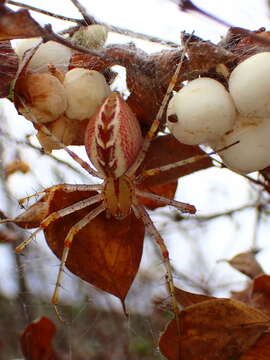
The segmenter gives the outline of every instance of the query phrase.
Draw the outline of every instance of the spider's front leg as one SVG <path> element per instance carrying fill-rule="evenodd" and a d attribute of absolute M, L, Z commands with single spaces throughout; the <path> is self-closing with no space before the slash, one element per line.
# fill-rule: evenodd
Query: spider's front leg
<path fill-rule="evenodd" d="M 94 204 L 98 202 L 103 200 L 103 196 L 102 194 L 98 194 L 87 199 L 82 200 L 78 202 L 60 210 L 56 211 L 52 213 L 44 219 L 41 222 L 38 229 L 31 234 L 31 236 L 24 240 L 20 245 L 16 247 L 16 252 L 21 252 L 32 240 L 41 230 L 45 230 L 50 224 L 58 219 L 82 209 L 86 207 Z M 14 222 L 14 220 L 7 219 L 9 220 L 9 222 Z M 6 220 L 1 221 L 3 222 L 7 222 Z"/>
<path fill-rule="evenodd" d="M 24 203 L 29 201 L 34 198 L 36 198 L 41 195 L 43 195 L 57 191 L 61 191 L 69 193 L 69 192 L 80 191 L 91 191 L 102 190 L 103 186 L 102 184 L 87 185 L 83 184 L 82 185 L 64 184 L 58 184 L 37 192 L 29 196 L 23 198 L 18 201 L 20 206 L 20 207 L 24 208 Z"/>

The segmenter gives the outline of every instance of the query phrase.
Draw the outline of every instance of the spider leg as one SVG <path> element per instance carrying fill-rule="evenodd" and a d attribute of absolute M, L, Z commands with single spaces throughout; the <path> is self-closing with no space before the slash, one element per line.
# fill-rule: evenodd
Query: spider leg
<path fill-rule="evenodd" d="M 175 290 L 172 272 L 172 268 L 169 259 L 169 252 L 167 248 L 163 239 L 156 228 L 150 217 L 144 207 L 135 200 L 135 204 L 132 207 L 136 215 L 141 218 L 145 226 L 147 231 L 152 235 L 159 247 L 163 257 L 164 263 L 166 270 L 166 279 L 169 293 L 171 297 L 171 301 L 174 314 L 175 314 L 175 318 L 177 326 L 177 332 L 180 337 L 180 327 L 179 314 L 179 310 L 176 298 Z"/>
<path fill-rule="evenodd" d="M 185 56 L 187 45 L 191 37 L 191 35 L 185 43 L 182 50 L 180 60 L 178 63 L 174 73 L 169 84 L 161 105 L 155 119 L 152 124 L 148 132 L 145 137 L 140 151 L 136 159 L 132 165 L 128 170 L 126 174 L 128 176 L 134 175 L 136 171 L 139 167 L 143 161 L 149 148 L 154 137 L 160 126 L 164 111 L 177 81 L 179 74 L 180 73 Z"/>
<path fill-rule="evenodd" d="M 19 200 L 19 204 L 22 208 L 25 202 L 31 200 L 31 199 L 44 194 L 60 190 L 64 192 L 84 191 L 91 191 L 100 190 L 104 189 L 102 184 L 88 185 L 84 185 L 62 184 L 58 184 L 60 185 L 55 185 L 45 189 L 41 191 L 39 191 L 29 196 L 23 198 Z"/>
<path fill-rule="evenodd" d="M 103 194 L 99 194 L 80 201 L 60 210 L 56 211 L 52 213 L 43 220 L 40 224 L 39 228 L 32 233 L 31 236 L 26 239 L 18 246 L 15 249 L 17 253 L 22 251 L 31 241 L 40 231 L 45 229 L 46 228 L 54 221 L 67 215 L 79 210 L 103 200 Z"/>
<path fill-rule="evenodd" d="M 53 141 L 54 141 L 64 150 L 72 157 L 75 162 L 76 162 L 90 174 L 95 177 L 97 177 L 103 179 L 103 175 L 98 171 L 93 169 L 90 165 L 79 157 L 76 153 L 71 150 L 65 145 L 54 135 L 53 135 L 49 129 L 35 118 L 31 111 L 22 98 L 20 98 L 21 103 L 22 103 L 26 110 L 27 114 L 31 120 L 36 126 L 37 129 L 40 130 L 46 134 L 46 135 L 51 137 Z"/>
<path fill-rule="evenodd" d="M 185 203 L 177 201 L 161 196 L 148 192 L 143 191 L 138 189 L 136 189 L 135 192 L 137 196 L 139 196 L 153 200 L 157 202 L 167 204 L 165 205 L 170 205 L 174 207 L 184 213 L 186 213 L 195 214 L 196 210 L 196 208 L 192 205 Z"/>
<path fill-rule="evenodd" d="M 56 312 L 61 321 L 61 317 L 57 308 L 58 301 L 59 297 L 59 288 L 61 285 L 62 278 L 64 270 L 65 265 L 71 245 L 75 235 L 85 226 L 92 220 L 107 208 L 104 202 L 103 202 L 98 206 L 92 210 L 84 217 L 78 222 L 74 225 L 72 226 L 67 235 L 64 242 L 64 246 L 61 260 L 60 267 L 58 273 L 54 291 L 51 301 L 54 306 Z"/>
<path fill-rule="evenodd" d="M 203 155 L 198 155 L 191 157 L 187 159 L 181 160 L 171 164 L 165 165 L 155 168 L 142 171 L 142 172 L 136 179 L 136 183 L 140 183 L 147 177 L 157 175 L 161 173 L 162 172 L 166 171 L 179 167 L 190 164 L 208 157 L 214 154 L 216 154 L 216 152 L 211 152 L 211 153 Z"/>
<path fill-rule="evenodd" d="M 217 150 L 209 153 L 205 153 L 204 155 L 198 155 L 191 157 L 187 159 L 181 160 L 177 162 L 165 165 L 155 168 L 142 171 L 142 172 L 138 177 L 137 176 L 135 181 L 136 183 L 140 183 L 142 182 L 144 178 L 160 174 L 162 172 L 166 171 L 179 167 L 190 164 L 203 159 L 219 153 L 219 152 L 224 151 L 229 148 L 239 143 L 239 141 L 237 141 L 227 146 Z M 212 159 L 218 162 L 220 162 L 218 160 L 214 159 Z"/>

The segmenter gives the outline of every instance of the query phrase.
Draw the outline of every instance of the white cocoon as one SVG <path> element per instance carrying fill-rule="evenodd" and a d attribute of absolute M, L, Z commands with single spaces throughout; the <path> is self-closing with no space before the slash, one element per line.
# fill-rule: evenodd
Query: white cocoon
<path fill-rule="evenodd" d="M 88 118 L 94 114 L 97 109 L 102 103 L 106 97 L 110 94 L 111 90 L 102 74 L 94 70 L 89 70 L 81 68 L 76 68 L 69 71 L 66 75 L 64 81 L 68 103 L 66 114 L 68 118 L 73 119 L 82 120 Z"/>
<path fill-rule="evenodd" d="M 233 145 L 229 148 L 219 153 L 225 165 L 233 170 L 237 172 L 246 174 L 255 171 L 260 170 L 270 165 L 270 143 L 269 139 L 270 129 L 270 118 L 256 118 L 244 117 L 239 115 L 236 122 L 236 125 L 230 133 L 224 136 L 213 146 L 215 150 L 217 150 L 230 145 L 237 141 L 241 141 L 237 144 Z"/>
<path fill-rule="evenodd" d="M 229 89 L 238 111 L 243 115 L 253 117 L 270 117 L 270 52 L 264 52 L 252 56 L 242 62 L 233 70 L 229 79 Z"/>
<path fill-rule="evenodd" d="M 23 57 L 25 52 L 30 49 L 35 47 L 36 46 L 40 43 L 41 43 L 41 38 L 37 37 L 36 38 L 32 38 L 24 39 L 16 41 L 16 44 L 14 50 L 20 59 L 21 61 Z"/>
<path fill-rule="evenodd" d="M 175 114 L 177 117 L 177 122 L 170 122 L 168 117 L 167 125 L 174 136 L 180 141 L 185 144 L 194 145 L 204 143 L 211 139 L 216 139 L 232 128 L 234 124 L 236 115 L 235 107 L 230 95 L 226 90 L 224 86 L 217 81 L 210 78 L 199 78 L 190 82 L 177 93 L 172 99 L 169 104 L 167 112 L 167 116 Z"/>
<path fill-rule="evenodd" d="M 104 45 L 106 41 L 108 34 L 108 30 L 105 26 L 97 24 L 93 24 L 86 27 L 83 27 L 73 34 L 72 39 L 77 45 L 80 45 L 89 48 L 97 49 Z"/>
<path fill-rule="evenodd" d="M 33 72 L 48 72 L 48 64 L 53 65 L 58 69 L 64 72 L 67 72 L 72 52 L 71 49 L 63 45 L 53 41 L 49 41 L 41 44 L 31 59 L 28 65 L 27 70 Z"/>

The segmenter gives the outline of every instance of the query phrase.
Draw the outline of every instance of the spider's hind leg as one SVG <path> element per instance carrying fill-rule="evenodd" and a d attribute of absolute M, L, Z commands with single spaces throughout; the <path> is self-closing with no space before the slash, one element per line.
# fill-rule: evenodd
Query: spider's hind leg
<path fill-rule="evenodd" d="M 166 280 L 168 289 L 171 299 L 172 307 L 175 317 L 177 328 L 177 333 L 180 337 L 180 327 L 179 314 L 179 310 L 176 298 L 175 290 L 172 272 L 172 269 L 169 258 L 169 252 L 165 243 L 144 207 L 137 202 L 132 207 L 136 216 L 140 218 L 143 222 L 147 231 L 151 234 L 158 245 L 160 249 L 163 259 L 166 270 Z"/>
<path fill-rule="evenodd" d="M 179 210 L 183 213 L 195 214 L 196 212 L 196 208 L 192 205 L 185 203 L 177 201 L 158 195 L 148 192 L 143 191 L 138 189 L 136 189 L 135 192 L 137 196 L 139 196 L 156 201 L 158 203 L 160 203 L 172 206 Z"/>

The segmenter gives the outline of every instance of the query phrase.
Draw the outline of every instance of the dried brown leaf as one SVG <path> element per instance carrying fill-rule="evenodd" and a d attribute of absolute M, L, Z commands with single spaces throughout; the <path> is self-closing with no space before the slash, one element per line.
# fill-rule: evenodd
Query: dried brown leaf
<path fill-rule="evenodd" d="M 48 193 L 50 194 L 47 194 L 28 208 L 21 214 L 15 218 L 13 222 L 17 225 L 21 227 L 26 229 L 35 228 L 39 226 L 42 220 L 46 218 L 49 214 L 50 207 L 50 203 L 52 199 L 53 195 L 53 193 Z"/>
<path fill-rule="evenodd" d="M 214 297 L 201 294 L 197 294 L 186 291 L 175 287 L 175 295 L 178 302 L 183 308 L 205 301 L 213 299 L 217 299 Z"/>
<path fill-rule="evenodd" d="M 105 212 L 98 216 L 82 229 L 74 238 L 66 264 L 70 271 L 86 281 L 97 287 L 118 297 L 123 302 L 128 291 L 137 273 L 141 259 L 142 253 L 144 234 L 144 224 L 132 214 L 120 221 L 112 218 L 107 218 Z M 64 240 L 71 227 L 95 207 L 91 206 L 57 220 L 45 230 L 45 235 L 48 245 L 60 259 L 62 255 Z M 58 191 L 53 194 L 53 198 L 50 204 L 50 213 L 70 205 L 85 198 L 93 197 L 94 192 L 79 192 L 65 193 Z"/>
<path fill-rule="evenodd" d="M 28 10 L 21 9 L 16 12 L 13 11 L 4 5 L 0 3 L 0 40 L 7 40 L 27 38 L 34 37 L 43 36 L 43 30 L 40 26 L 31 16 Z"/>
<path fill-rule="evenodd" d="M 262 268 L 256 259 L 256 251 L 255 253 L 253 249 L 249 251 L 238 254 L 231 259 L 227 261 L 232 267 L 241 272 L 252 279 L 261 274 L 264 272 Z"/>
<path fill-rule="evenodd" d="M 160 340 L 160 350 L 165 357 L 170 360 L 202 360 L 226 360 L 237 359 L 249 349 L 267 329 L 269 325 L 269 318 L 261 312 L 236 301 L 228 299 L 213 299 L 196 304 L 188 307 L 180 313 L 180 323 L 181 333 L 179 339 L 175 320 L 171 321 L 167 327 Z"/>
<path fill-rule="evenodd" d="M 0 94 L 0 98 L 5 97 L 7 97 L 10 93 L 10 87 L 11 83 L 15 78 L 18 67 L 18 58 L 11 46 L 10 41 L 0 41 Z"/>
<path fill-rule="evenodd" d="M 21 336 L 20 340 L 22 352 L 26 360 L 58 360 L 60 359 L 55 353 L 53 348 L 52 341 L 56 331 L 55 326 L 51 320 L 46 317 L 41 317 L 41 318 L 29 324 L 26 328 Z"/>
<path fill-rule="evenodd" d="M 236 64 L 255 54 L 266 51 L 269 51 L 270 45 L 270 32 L 265 30 L 264 28 L 260 28 L 259 30 L 253 31 L 238 27 L 231 27 L 228 32 L 226 36 L 226 47 L 230 49 L 235 55 L 235 60 Z"/>
<path fill-rule="evenodd" d="M 194 35 L 190 38 L 190 34 L 186 34 L 185 39 L 186 40 L 187 52 L 189 59 L 187 71 L 189 74 L 189 80 L 191 80 L 190 75 L 194 78 L 194 77 L 198 77 L 199 74 L 203 73 L 215 68 L 219 64 L 225 64 L 234 60 L 235 56 L 232 52 L 227 50 L 221 45 L 215 45 L 209 41 L 205 41 L 198 37 Z"/>
<path fill-rule="evenodd" d="M 174 181 L 170 183 L 161 185 L 151 186 L 146 186 L 142 185 L 138 186 L 139 189 L 157 195 L 165 197 L 169 199 L 173 199 L 175 195 L 178 183 Z M 158 203 L 158 202 L 154 200 L 141 197 L 139 197 L 141 203 L 147 208 L 151 210 L 153 210 L 157 208 L 166 206 L 166 204 L 162 203 Z"/>

